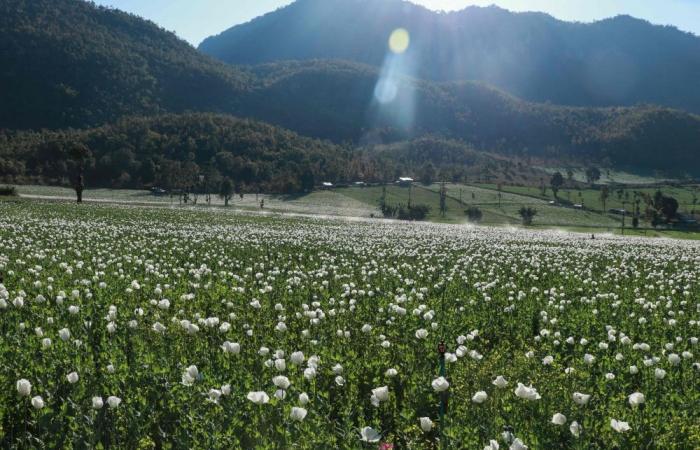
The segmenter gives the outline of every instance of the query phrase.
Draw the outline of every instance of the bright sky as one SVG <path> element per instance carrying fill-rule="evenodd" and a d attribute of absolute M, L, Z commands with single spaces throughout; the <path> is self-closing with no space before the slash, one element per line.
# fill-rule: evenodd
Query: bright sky
<path fill-rule="evenodd" d="M 700 36 L 700 0 L 411 0 L 434 10 L 458 10 L 471 5 L 486 6 L 494 4 L 513 11 L 539 11 L 548 13 L 561 20 L 589 22 L 621 14 L 626 14 L 645 19 L 655 24 L 674 25 L 685 31 L 690 31 Z M 173 31 L 194 45 L 198 45 L 206 37 L 220 32 L 234 25 L 242 23 L 292 2 L 290 0 L 97 0 L 96 3 L 128 11 L 151 20 L 166 29 Z"/>

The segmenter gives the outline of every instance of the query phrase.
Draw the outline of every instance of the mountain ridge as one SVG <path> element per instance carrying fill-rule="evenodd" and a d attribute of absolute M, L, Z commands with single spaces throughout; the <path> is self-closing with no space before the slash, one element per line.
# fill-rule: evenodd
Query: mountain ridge
<path fill-rule="evenodd" d="M 647 21 L 623 15 L 590 23 L 561 21 L 543 13 L 513 13 L 498 7 L 470 7 L 455 12 L 437 13 L 415 4 L 398 0 L 369 1 L 365 0 L 299 0 L 294 3 L 205 39 L 198 47 L 201 51 L 230 64 L 255 64 L 294 59 L 341 59 L 381 66 L 387 57 L 386 43 L 391 31 L 402 26 L 411 33 L 411 45 L 404 58 L 413 61 L 414 69 L 408 75 L 435 81 L 475 80 L 484 81 L 526 100 L 576 106 L 632 106 L 639 103 L 651 103 L 700 113 L 700 88 L 694 80 L 700 77 L 700 37 L 670 26 L 654 25 Z"/>
<path fill-rule="evenodd" d="M 532 157 L 635 166 L 645 169 L 687 171 L 700 166 L 700 117 L 685 112 L 651 105 L 607 108 L 573 107 L 526 101 L 481 81 L 429 81 L 399 74 L 367 64 L 335 60 L 287 61 L 255 66 L 230 66 L 203 55 L 171 33 L 133 15 L 75 0 L 6 0 L 0 8 L 0 85 L 8 88 L 0 92 L 0 130 L 5 129 L 5 142 L 12 139 L 14 129 L 67 131 L 71 128 L 89 129 L 112 124 L 123 118 L 168 114 L 213 113 L 253 119 L 312 138 L 329 140 L 344 147 L 367 147 L 435 136 L 463 142 L 477 150 L 518 157 Z M 143 122 L 131 121 L 135 128 Z M 432 139 L 434 146 L 443 141 Z"/>

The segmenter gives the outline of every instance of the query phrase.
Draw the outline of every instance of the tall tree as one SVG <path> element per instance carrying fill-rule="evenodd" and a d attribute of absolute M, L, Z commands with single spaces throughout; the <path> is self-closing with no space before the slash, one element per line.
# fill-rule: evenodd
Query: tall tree
<path fill-rule="evenodd" d="M 232 181 L 229 177 L 225 177 L 221 182 L 219 190 L 219 197 L 225 200 L 225 206 L 228 206 L 230 200 L 233 196 L 234 192 L 234 185 Z"/>
<path fill-rule="evenodd" d="M 567 176 L 567 179 L 570 185 L 574 184 L 573 183 L 574 172 L 573 171 L 571 168 L 567 168 L 566 172 Z"/>
<path fill-rule="evenodd" d="M 585 172 L 586 178 L 588 183 L 592 186 L 598 181 L 599 181 L 601 177 L 601 173 L 599 169 L 596 167 L 592 166 L 587 168 Z"/>
<path fill-rule="evenodd" d="M 481 210 L 477 207 L 475 206 L 471 206 L 465 210 L 465 214 L 470 222 L 477 223 L 481 221 L 483 214 Z"/>
<path fill-rule="evenodd" d="M 537 210 L 531 207 L 522 206 L 518 212 L 521 217 L 523 225 L 528 226 L 532 224 L 534 218 L 537 214 Z"/>
<path fill-rule="evenodd" d="M 313 172 L 308 166 L 304 171 L 301 176 L 301 186 L 303 191 L 308 192 L 313 191 L 315 184 L 315 178 Z"/>
<path fill-rule="evenodd" d="M 421 183 L 428 185 L 432 184 L 434 180 L 436 175 L 436 171 L 435 167 L 432 162 L 427 162 L 429 163 L 424 164 L 423 169 L 422 167 L 420 178 L 421 176 Z"/>
<path fill-rule="evenodd" d="M 564 179 L 562 175 L 559 171 L 558 171 L 553 174 L 553 175 L 550 181 L 550 185 L 555 199 L 558 199 L 558 193 L 559 189 L 563 186 L 564 182 Z"/>
<path fill-rule="evenodd" d="M 69 156 L 76 166 L 76 171 L 74 188 L 76 193 L 77 203 L 82 203 L 82 197 L 85 186 L 84 177 L 84 172 L 86 164 L 92 157 L 92 153 L 88 147 L 82 143 L 78 142 L 70 145 L 69 152 Z"/>

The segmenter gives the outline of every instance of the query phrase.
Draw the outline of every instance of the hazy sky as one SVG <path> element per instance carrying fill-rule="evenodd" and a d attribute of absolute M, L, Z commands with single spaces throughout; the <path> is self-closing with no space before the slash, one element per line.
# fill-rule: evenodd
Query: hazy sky
<path fill-rule="evenodd" d="M 648 20 L 653 23 L 667 25 L 674 25 L 683 30 L 700 35 L 700 0 L 412 0 L 414 2 L 435 10 L 458 10 L 470 5 L 487 6 L 493 4 L 515 11 L 543 11 L 563 20 L 588 22 L 621 14 L 627 14 Z M 174 31 L 181 37 L 196 45 L 207 36 L 218 33 L 236 24 L 246 22 L 260 15 L 293 2 L 290 0 L 96 0 L 96 3 L 128 11 L 151 20 L 169 30 Z"/>

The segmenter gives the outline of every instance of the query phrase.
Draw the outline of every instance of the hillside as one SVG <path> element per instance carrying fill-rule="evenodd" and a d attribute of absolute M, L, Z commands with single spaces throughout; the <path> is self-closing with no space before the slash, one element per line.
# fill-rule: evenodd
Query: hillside
<path fill-rule="evenodd" d="M 441 173 L 451 179 L 461 180 L 470 175 L 509 172 L 513 178 L 521 176 L 508 160 L 495 158 L 475 151 L 465 144 L 436 137 L 428 137 L 385 146 L 357 149 L 305 137 L 281 128 L 251 120 L 207 113 L 192 113 L 182 115 L 168 114 L 159 116 L 126 118 L 109 125 L 84 130 L 32 131 L 0 133 L 0 182 L 21 183 L 42 183 L 71 185 L 77 173 L 77 163 L 73 157 L 75 149 L 89 149 L 84 165 L 88 185 L 103 187 L 138 187 L 154 185 L 175 189 L 185 189 L 200 184 L 199 176 L 204 176 L 211 189 L 217 189 L 223 177 L 230 177 L 239 188 L 251 191 L 290 193 L 310 190 L 323 181 L 341 182 L 364 180 L 369 182 L 390 181 L 401 175 L 422 176 L 427 165 L 437 174 Z"/>
<path fill-rule="evenodd" d="M 700 38 L 671 27 L 660 27 L 625 15 L 589 24 L 563 22 L 541 13 L 512 13 L 496 7 L 470 7 L 458 12 L 438 13 L 402 0 L 297 0 L 295 3 L 206 39 L 199 47 L 203 52 L 232 64 L 256 64 L 285 60 L 344 59 L 381 67 L 388 59 L 387 40 L 393 30 L 402 26 L 410 32 L 411 44 L 404 57 L 407 63 L 399 70 L 410 76 L 440 81 L 477 80 L 486 82 L 527 100 L 579 106 L 613 106 L 649 103 L 700 112 L 700 85 L 696 82 L 700 69 Z"/>
<path fill-rule="evenodd" d="M 436 83 L 402 77 L 392 77 L 397 93 L 392 102 L 378 102 L 374 93 L 382 74 L 372 67 L 342 62 L 313 61 L 280 63 L 252 68 L 259 80 L 250 104 L 245 107 L 251 115 L 310 136 L 316 136 L 336 141 L 349 141 L 367 145 L 411 139 L 428 133 L 437 134 L 471 143 L 476 148 L 527 158 L 532 156 L 563 161 L 590 161 L 637 168 L 692 172 L 700 160 L 700 117 L 674 110 L 652 106 L 625 108 L 597 108 L 567 107 L 526 102 L 484 84 L 473 82 Z"/>
<path fill-rule="evenodd" d="M 700 118 L 689 113 L 653 106 L 614 108 L 570 107 L 524 101 L 484 83 L 471 81 L 439 82 L 418 79 L 368 65 L 338 60 L 291 61 L 240 68 L 227 65 L 205 56 L 175 36 L 138 17 L 75 0 L 9 0 L 0 4 L 0 131 L 4 130 L 0 151 L 13 154 L 3 162 L 3 176 L 61 177 L 63 172 L 37 173 L 28 161 L 16 157 L 15 130 L 52 130 L 73 136 L 77 132 L 57 130 L 111 128 L 119 121 L 123 133 L 140 135 L 144 121 L 167 114 L 185 114 L 186 121 L 176 120 L 178 139 L 190 137 L 196 147 L 200 132 L 190 127 L 191 111 L 247 117 L 300 135 L 335 142 L 335 149 L 360 147 L 366 153 L 374 152 L 378 146 L 415 141 L 430 135 L 431 156 L 446 142 L 458 142 L 461 149 L 501 153 L 527 160 L 534 158 L 581 165 L 589 163 L 680 173 L 697 172 L 700 162 Z M 125 169 L 123 160 L 111 158 L 112 168 L 101 179 L 130 184 L 150 181 Z M 127 147 L 143 162 L 154 156 L 132 141 Z M 112 153 L 111 144 L 99 141 L 92 152 Z M 122 180 L 123 172 L 130 174 L 129 180 Z M 398 162 L 403 169 L 415 166 Z M 345 178 L 318 172 L 333 179 Z M 390 165 L 385 153 L 383 165 Z M 19 146 L 27 140 L 21 136 Z"/>
<path fill-rule="evenodd" d="M 152 114 L 168 111 L 200 110 L 233 112 L 237 110 L 241 93 L 247 86 L 248 78 L 244 73 L 203 55 L 174 35 L 139 17 L 76 0 L 3 0 L 0 7 L 0 128 L 51 128 L 80 127 L 98 125 L 126 115 L 139 114 Z"/>
<path fill-rule="evenodd" d="M 3 173 L 25 182 L 32 180 L 70 185 L 78 172 L 70 154 L 74 148 L 85 146 L 91 151 L 85 164 L 87 184 L 105 187 L 159 185 L 169 188 L 187 188 L 198 183 L 198 175 L 206 175 L 216 187 L 224 176 L 231 177 L 240 186 L 252 184 L 274 191 L 296 191 L 302 189 L 303 176 L 313 168 L 317 176 L 336 178 L 349 158 L 343 149 L 332 144 L 298 136 L 292 132 L 258 122 L 226 116 L 201 113 L 195 114 L 126 118 L 113 124 L 91 129 L 13 133 L 4 136 L 0 133 L 0 167 Z"/>

